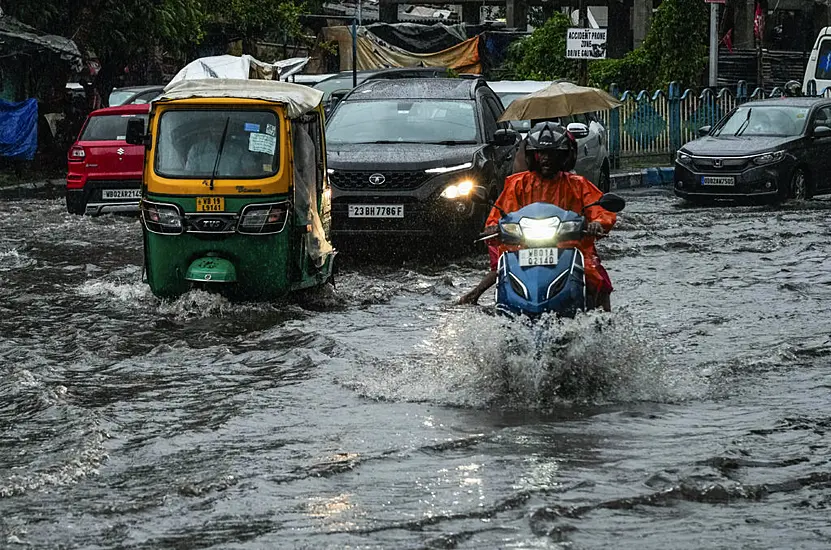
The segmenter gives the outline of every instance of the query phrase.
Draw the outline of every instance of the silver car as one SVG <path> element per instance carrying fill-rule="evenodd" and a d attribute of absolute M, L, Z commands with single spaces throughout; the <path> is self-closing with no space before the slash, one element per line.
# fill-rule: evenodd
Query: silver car
<path fill-rule="evenodd" d="M 610 167 L 607 131 L 597 116 L 592 113 L 563 117 L 558 121 L 566 126 L 578 141 L 578 156 L 575 171 L 588 179 L 602 191 L 607 193 L 610 189 Z M 514 100 L 548 86 L 552 82 L 540 81 L 492 81 L 487 84 L 500 98 L 505 108 Z M 512 126 L 523 135 L 529 131 L 531 126 L 531 121 L 512 121 Z"/>

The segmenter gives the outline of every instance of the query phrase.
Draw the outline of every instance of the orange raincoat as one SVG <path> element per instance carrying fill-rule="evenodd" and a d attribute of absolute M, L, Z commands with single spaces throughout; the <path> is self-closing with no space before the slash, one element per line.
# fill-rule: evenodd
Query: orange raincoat
<path fill-rule="evenodd" d="M 503 191 L 495 203 L 508 214 L 535 202 L 546 202 L 564 209 L 580 213 L 585 205 L 593 203 L 600 199 L 603 193 L 586 178 L 572 173 L 561 172 L 554 178 L 545 180 L 538 173 L 526 171 L 507 177 Z M 607 283 L 611 287 L 608 277 L 600 263 L 595 247 L 595 238 L 586 236 L 576 246 L 584 254 L 586 280 L 587 286 L 596 289 L 603 289 Z M 589 222 L 599 222 L 607 234 L 616 223 L 616 214 L 597 206 L 587 208 L 584 214 Z M 493 208 L 486 222 L 486 227 L 497 225 L 502 216 L 497 208 Z M 512 248 L 499 244 L 497 258 L 505 251 Z"/>

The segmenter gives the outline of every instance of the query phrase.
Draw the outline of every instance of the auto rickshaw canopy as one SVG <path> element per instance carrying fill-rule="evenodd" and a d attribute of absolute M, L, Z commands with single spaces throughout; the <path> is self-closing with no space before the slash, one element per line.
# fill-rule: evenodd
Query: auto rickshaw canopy
<path fill-rule="evenodd" d="M 321 103 L 324 93 L 311 87 L 286 82 L 265 80 L 223 79 L 211 79 L 183 80 L 171 84 L 166 87 L 164 93 L 152 103 L 159 103 L 176 100 L 198 98 L 233 98 L 261 100 L 285 105 L 287 115 L 291 119 L 297 118 L 317 108 Z"/>

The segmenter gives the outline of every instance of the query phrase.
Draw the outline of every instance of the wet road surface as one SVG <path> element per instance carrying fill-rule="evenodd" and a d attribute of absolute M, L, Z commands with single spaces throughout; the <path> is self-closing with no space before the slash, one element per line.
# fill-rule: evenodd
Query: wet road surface
<path fill-rule="evenodd" d="M 233 304 L 213 295 L 195 291 L 174 302 L 159 302 L 142 282 L 140 225 L 132 216 L 80 218 L 65 213 L 63 201 L 0 202 L 0 546 L 42 548 L 771 548 L 831 548 L 831 336 L 830 202 L 820 200 L 777 207 L 686 208 L 664 190 L 631 192 L 615 232 L 599 247 L 616 287 L 612 316 L 592 315 L 540 327 L 492 316 L 486 309 L 453 306 L 453 300 L 482 277 L 485 257 L 474 255 L 439 262 L 409 261 L 401 265 L 346 263 L 334 291 L 283 303 Z"/>

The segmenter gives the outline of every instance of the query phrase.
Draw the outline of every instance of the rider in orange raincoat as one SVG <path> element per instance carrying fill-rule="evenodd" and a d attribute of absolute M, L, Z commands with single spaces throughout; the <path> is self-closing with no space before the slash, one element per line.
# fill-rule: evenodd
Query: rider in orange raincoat
<path fill-rule="evenodd" d="M 564 209 L 580 213 L 586 206 L 599 200 L 603 193 L 584 177 L 571 173 L 576 159 L 576 149 L 574 140 L 563 127 L 556 123 L 548 122 L 533 127 L 527 139 L 526 150 L 529 154 L 529 170 L 507 177 L 503 191 L 495 204 L 505 212 L 512 212 L 535 202 L 546 202 Z M 586 286 L 596 305 L 610 311 L 610 294 L 613 289 L 608 275 L 599 260 L 594 244 L 595 240 L 609 232 L 616 222 L 616 215 L 597 205 L 585 209 L 584 214 L 588 222 L 586 230 L 589 234 L 576 245 L 584 255 Z M 492 270 L 476 288 L 461 298 L 460 303 L 476 303 L 483 292 L 496 282 L 496 264 L 499 256 L 509 248 L 503 244 L 489 246 Z M 498 208 L 493 208 L 486 222 L 486 231 L 493 230 L 502 216 Z"/>

